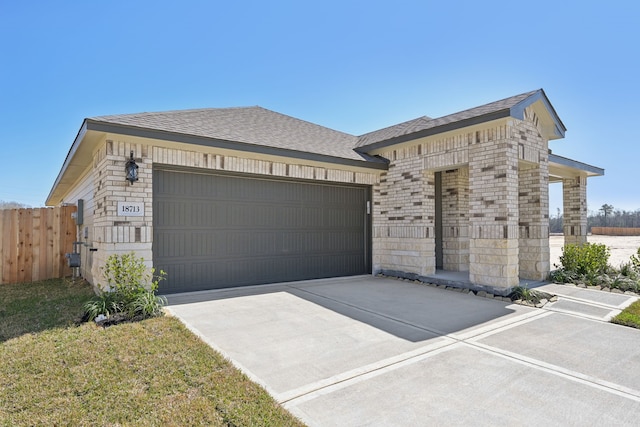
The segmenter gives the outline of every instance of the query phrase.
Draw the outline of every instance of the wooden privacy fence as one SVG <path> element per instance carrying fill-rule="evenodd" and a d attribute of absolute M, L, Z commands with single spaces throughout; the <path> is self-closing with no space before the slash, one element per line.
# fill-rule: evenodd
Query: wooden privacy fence
<path fill-rule="evenodd" d="M 65 253 L 72 252 L 73 246 L 76 236 L 76 224 L 71 214 L 76 211 L 76 206 L 65 206 L 53 208 L 20 209 L 0 210 L 0 284 L 29 282 L 48 279 L 65 277 L 71 274 L 71 270 L 67 265 Z"/>
<path fill-rule="evenodd" d="M 625 236 L 640 236 L 640 228 L 616 227 L 591 227 L 591 233 L 595 235 Z"/>

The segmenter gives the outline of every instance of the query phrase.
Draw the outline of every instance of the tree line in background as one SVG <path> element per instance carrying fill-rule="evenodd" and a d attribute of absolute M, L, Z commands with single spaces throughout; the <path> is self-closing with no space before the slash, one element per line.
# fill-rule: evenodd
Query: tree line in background
<path fill-rule="evenodd" d="M 30 206 L 25 204 L 19 203 L 17 202 L 0 200 L 0 209 L 13 209 L 26 208 L 30 208 Z"/>
<path fill-rule="evenodd" d="M 613 227 L 636 228 L 640 228 L 640 209 L 633 211 L 627 211 L 614 208 L 612 205 L 605 204 L 597 211 L 589 211 L 587 219 L 587 228 L 589 233 L 592 227 Z M 556 216 L 550 215 L 549 221 L 550 229 L 550 233 L 563 233 L 563 215 L 558 207 Z"/>

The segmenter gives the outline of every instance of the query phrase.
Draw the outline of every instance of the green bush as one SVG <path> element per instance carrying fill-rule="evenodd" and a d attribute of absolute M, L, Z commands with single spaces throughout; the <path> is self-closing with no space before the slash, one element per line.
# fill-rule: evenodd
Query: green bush
<path fill-rule="evenodd" d="M 603 287 L 627 291 L 640 292 L 640 247 L 637 255 L 631 255 L 630 262 L 621 264 L 618 269 L 612 267 L 608 265 L 610 253 L 609 248 L 602 244 L 586 244 L 581 246 L 573 245 L 568 245 L 563 249 L 563 253 L 560 259 L 561 267 L 549 273 L 549 280 L 558 283 L 572 283 L 598 285 Z"/>
<path fill-rule="evenodd" d="M 162 271 L 156 277 L 154 268 L 148 269 L 144 263 L 144 259 L 138 257 L 133 252 L 121 255 L 115 254 L 110 256 L 102 270 L 107 282 L 106 286 L 98 285 L 101 293 L 85 304 L 85 317 L 90 321 L 102 314 L 108 318 L 117 314 L 127 319 L 156 317 L 162 315 L 162 308 L 166 303 L 166 298 L 156 295 L 159 281 L 163 279 L 166 274 Z"/>
<path fill-rule="evenodd" d="M 619 272 L 622 276 L 629 277 L 633 277 L 637 274 L 632 263 L 628 262 L 629 263 L 621 263 L 620 267 L 619 268 Z"/>
<path fill-rule="evenodd" d="M 637 253 L 636 255 L 632 255 L 630 258 L 630 265 L 633 270 L 637 273 L 640 274 L 640 248 L 638 248 Z"/>
<path fill-rule="evenodd" d="M 611 289 L 612 288 L 618 289 L 622 291 L 629 291 L 638 292 L 640 289 L 640 283 L 636 280 L 632 278 L 623 276 L 624 275 L 617 275 L 612 281 L 610 285 Z"/>
<path fill-rule="evenodd" d="M 580 276 L 584 276 L 590 281 L 607 272 L 608 268 L 608 263 L 610 252 L 609 248 L 603 244 L 591 244 L 587 243 L 583 245 L 575 245 L 571 244 L 567 245 L 563 248 L 563 253 L 560 258 L 561 265 L 563 270 L 568 273 Z"/>

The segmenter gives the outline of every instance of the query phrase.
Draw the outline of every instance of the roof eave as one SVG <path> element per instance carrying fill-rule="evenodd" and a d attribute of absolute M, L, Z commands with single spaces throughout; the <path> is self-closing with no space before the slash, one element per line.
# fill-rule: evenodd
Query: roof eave
<path fill-rule="evenodd" d="M 312 153 L 289 149 L 253 144 L 229 140 L 213 138 L 187 134 L 118 124 L 95 121 L 87 119 L 88 130 L 107 133 L 125 134 L 130 136 L 168 141 L 224 149 L 299 159 L 375 169 L 387 169 L 386 164 L 380 160 L 364 153 L 358 153 L 364 160 L 359 160 L 316 153 Z"/>
<path fill-rule="evenodd" d="M 566 128 L 552 105 L 546 95 L 543 89 L 539 89 L 539 90 L 516 104 L 510 108 L 510 115 L 515 118 L 520 120 L 524 120 L 524 110 L 528 107 L 539 101 L 543 104 L 553 124 L 551 133 L 546 136 L 550 139 L 559 139 L 565 137 Z"/>
<path fill-rule="evenodd" d="M 396 137 L 390 139 L 359 147 L 356 150 L 362 153 L 367 153 L 382 148 L 434 135 L 484 123 L 508 117 L 510 116 L 510 109 L 504 109 L 498 111 L 453 122 L 431 128 L 426 129 L 416 132 Z"/>
<path fill-rule="evenodd" d="M 556 165 L 577 171 L 587 176 L 604 176 L 605 170 L 602 168 L 591 165 L 551 153 L 549 155 L 549 161 L 550 167 Z"/>
<path fill-rule="evenodd" d="M 53 200 L 57 189 L 62 179 L 78 149 L 88 130 L 87 119 L 85 119 L 77 134 L 71 147 L 67 155 L 60 171 L 56 178 L 47 198 L 45 202 L 45 206 L 53 206 L 59 203 Z"/>

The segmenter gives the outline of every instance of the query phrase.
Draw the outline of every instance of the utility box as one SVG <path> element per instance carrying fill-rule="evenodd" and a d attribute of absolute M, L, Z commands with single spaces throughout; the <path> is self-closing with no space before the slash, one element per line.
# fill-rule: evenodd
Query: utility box
<path fill-rule="evenodd" d="M 80 254 L 78 253 L 66 253 L 65 256 L 66 257 L 68 262 L 68 266 L 72 268 L 80 267 Z"/>
<path fill-rule="evenodd" d="M 81 247 L 82 243 L 83 242 L 73 242 L 73 252 L 71 253 L 66 253 L 65 256 L 66 257 L 68 262 L 68 266 L 71 268 L 78 268 L 81 266 L 81 262 L 79 248 Z"/>
<path fill-rule="evenodd" d="M 81 226 L 79 225 L 83 225 L 84 202 L 84 200 L 82 199 L 78 199 L 77 202 L 77 210 L 75 218 L 76 222 L 76 225 Z"/>

